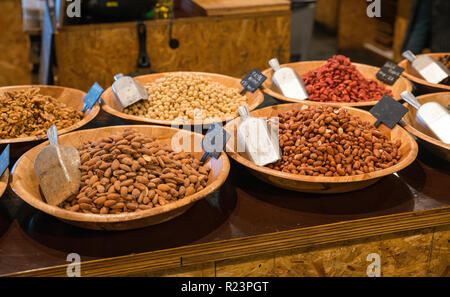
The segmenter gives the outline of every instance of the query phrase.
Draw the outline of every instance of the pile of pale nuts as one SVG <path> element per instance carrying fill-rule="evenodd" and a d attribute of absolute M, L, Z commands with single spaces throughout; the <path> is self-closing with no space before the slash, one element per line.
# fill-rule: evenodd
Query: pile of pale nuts
<path fill-rule="evenodd" d="M 0 139 L 6 139 L 41 135 L 45 136 L 46 130 L 54 124 L 60 130 L 71 126 L 80 121 L 83 117 L 83 113 L 72 108 L 52 97 L 41 93 L 39 88 L 28 88 L 23 90 L 11 91 L 6 91 L 0 95 Z"/>
<path fill-rule="evenodd" d="M 368 173 L 388 168 L 398 163 L 402 155 L 400 150 L 401 140 L 393 142 L 372 125 L 351 114 L 346 109 L 329 106 L 304 106 L 299 110 L 293 110 L 279 114 L 279 138 L 282 158 L 275 163 L 266 165 L 270 168 L 284 172 L 302 175 L 335 177 L 356 175 Z"/>
<path fill-rule="evenodd" d="M 59 205 L 62 208 L 76 212 L 100 214 L 116 214 L 124 212 L 137 212 L 171 203 L 202 190 L 206 187 L 209 177 L 210 167 L 206 165 L 201 165 L 200 161 L 187 152 L 173 152 L 169 146 L 162 145 L 156 140 L 148 136 L 143 135 L 133 130 L 126 130 L 121 133 L 102 138 L 98 141 L 85 143 L 79 151 L 81 158 L 81 188 L 78 195 L 70 197 Z"/>
<path fill-rule="evenodd" d="M 246 96 L 240 94 L 238 89 L 227 87 L 209 78 L 194 74 L 186 73 L 173 73 L 148 84 L 146 86 L 149 96 L 148 100 L 142 100 L 124 109 L 125 113 L 154 119 L 167 120 L 192 120 L 196 119 L 203 120 L 207 118 L 221 117 L 232 117 L 236 116 L 238 107 L 242 105 L 246 105 Z"/>

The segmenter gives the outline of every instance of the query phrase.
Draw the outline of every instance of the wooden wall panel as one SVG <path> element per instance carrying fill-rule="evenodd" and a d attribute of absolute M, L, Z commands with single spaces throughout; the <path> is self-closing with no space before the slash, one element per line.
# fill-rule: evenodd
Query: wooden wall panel
<path fill-rule="evenodd" d="M 343 277 L 347 276 L 358 277 L 367 276 L 366 269 L 371 262 L 367 260 L 367 256 L 372 253 L 376 253 L 380 255 L 381 265 L 381 276 L 425 276 L 429 256 L 432 237 L 432 228 L 420 231 L 417 235 L 417 231 L 403 233 L 401 238 L 397 235 L 379 236 L 371 238 L 337 244 L 324 248 L 315 248 L 308 251 L 303 250 L 291 251 L 286 254 L 281 253 L 275 257 L 275 273 L 280 276 L 324 276 Z"/>
<path fill-rule="evenodd" d="M 290 12 L 282 12 L 267 14 L 257 14 L 237 17 L 203 17 L 175 20 L 173 26 L 173 37 L 179 39 L 180 47 L 172 50 L 169 46 L 169 21 L 165 20 L 147 21 L 147 51 L 149 55 L 153 71 L 160 72 L 183 70 L 188 71 L 201 71 L 219 73 L 239 77 L 244 75 L 253 68 L 264 69 L 268 67 L 267 61 L 273 57 L 278 57 L 281 63 L 288 62 L 290 50 Z M 135 72 L 137 68 L 138 42 L 135 23 L 109 24 L 65 27 L 55 36 L 59 78 L 60 85 L 86 90 L 97 80 L 104 88 L 112 84 L 114 75 L 120 72 L 127 74 Z"/>
<path fill-rule="evenodd" d="M 242 259 L 234 259 L 219 261 L 216 262 L 216 276 L 221 277 L 234 277 L 238 276 L 253 277 L 265 277 L 276 276 L 275 271 L 275 258 L 271 254 L 267 255 L 259 256 L 254 256 L 246 258 L 244 262 Z"/>
<path fill-rule="evenodd" d="M 241 258 L 231 259 L 179 268 L 162 270 L 132 276 L 203 276 L 236 277 L 244 276 L 253 277 L 287 276 L 292 277 L 367 277 L 367 266 L 372 262 L 366 260 L 369 253 L 379 253 L 381 262 L 381 276 L 412 276 L 416 277 L 429 276 L 450 276 L 450 226 L 443 227 L 429 228 L 342 242 L 306 248 L 302 248 L 279 252 Z"/>
<path fill-rule="evenodd" d="M 29 62 L 30 42 L 28 36 L 23 31 L 21 0 L 1 0 L 0 3 L 0 73 L 0 86 L 16 85 L 27 84 L 31 84 L 31 63 Z"/>
<path fill-rule="evenodd" d="M 340 4 L 338 22 L 338 49 L 344 49 L 361 48 L 365 41 L 373 40 L 375 22 L 374 18 L 369 18 L 367 15 L 367 7 L 370 3 L 363 0 L 340 0 Z"/>
<path fill-rule="evenodd" d="M 316 21 L 328 29 L 332 31 L 337 31 L 338 27 L 339 8 L 340 4 L 340 0 L 317 0 L 316 4 L 315 15 L 315 21 Z"/>
<path fill-rule="evenodd" d="M 394 38 L 393 45 L 394 57 L 394 61 L 397 62 L 403 60 L 403 57 L 401 56 L 403 43 L 405 38 L 410 16 L 412 3 L 411 4 L 411 0 L 398 0 L 397 16 L 396 18 L 394 30 Z"/>
<path fill-rule="evenodd" d="M 445 226 L 441 227 L 437 227 L 433 237 L 432 252 L 431 250 L 430 262 L 428 270 L 428 276 L 450 277 L 450 226 Z"/>
<path fill-rule="evenodd" d="M 128 276 L 137 277 L 215 277 L 215 262 L 211 262 L 207 263 L 195 265 L 191 265 L 186 267 L 182 267 L 171 269 L 167 269 L 137 274 L 135 273 Z"/>

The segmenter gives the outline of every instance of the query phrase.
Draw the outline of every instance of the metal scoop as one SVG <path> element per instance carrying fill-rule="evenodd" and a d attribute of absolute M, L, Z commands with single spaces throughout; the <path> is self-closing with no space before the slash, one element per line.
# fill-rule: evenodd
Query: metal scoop
<path fill-rule="evenodd" d="M 410 50 L 403 52 L 402 56 L 410 61 L 413 69 L 416 70 L 427 82 L 438 84 L 450 76 L 450 72 L 448 68 L 440 62 L 435 60 L 428 56 L 424 55 L 416 57 Z"/>
<path fill-rule="evenodd" d="M 121 73 L 114 76 L 115 81 L 112 86 L 113 93 L 115 98 L 123 109 L 141 100 L 148 100 L 148 93 L 145 87 L 136 82 L 133 78 L 129 76 L 125 76 Z"/>
<path fill-rule="evenodd" d="M 292 68 L 288 67 L 284 67 L 280 68 L 279 62 L 275 57 L 269 61 L 269 65 L 270 65 L 274 72 L 272 76 L 272 79 L 276 86 L 280 89 L 284 96 L 295 99 L 302 100 L 307 99 L 308 96 L 305 85 L 302 79 Z"/>
<path fill-rule="evenodd" d="M 273 133 L 277 130 L 272 124 L 269 129 L 267 121 L 261 118 L 250 117 L 247 106 L 239 106 L 238 111 L 242 121 L 237 128 L 237 142 L 238 152 L 242 152 L 250 160 L 257 165 L 262 166 L 275 162 L 281 158 L 279 148 L 279 142 L 278 135 Z"/>
<path fill-rule="evenodd" d="M 58 145 L 57 134 L 57 130 L 55 124 L 47 130 L 47 134 L 50 144 L 42 149 L 35 158 L 34 163 L 34 168 L 38 178 L 41 190 L 48 204 L 53 205 L 58 205 L 72 195 L 77 193 L 79 189 L 81 180 L 80 161 L 80 155 L 76 148 L 69 146 L 62 146 Z"/>
<path fill-rule="evenodd" d="M 416 116 L 416 121 L 429 130 L 433 136 L 445 143 L 450 145 L 450 114 L 447 109 L 442 106 L 436 102 L 428 102 L 422 105 L 418 102 L 416 98 L 412 93 L 408 91 L 403 91 L 400 96 L 404 100 L 412 106 L 417 109 Z"/>

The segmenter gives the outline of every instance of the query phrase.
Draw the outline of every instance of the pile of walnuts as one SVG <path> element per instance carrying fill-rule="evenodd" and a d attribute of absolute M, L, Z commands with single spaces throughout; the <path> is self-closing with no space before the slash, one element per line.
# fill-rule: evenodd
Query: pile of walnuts
<path fill-rule="evenodd" d="M 18 91 L 6 91 L 0 95 L 0 139 L 7 139 L 43 135 L 45 135 L 47 129 L 55 124 L 58 129 L 63 129 L 72 126 L 83 118 L 83 113 L 73 109 L 61 102 L 50 96 L 40 94 L 39 88 L 29 88 Z"/>

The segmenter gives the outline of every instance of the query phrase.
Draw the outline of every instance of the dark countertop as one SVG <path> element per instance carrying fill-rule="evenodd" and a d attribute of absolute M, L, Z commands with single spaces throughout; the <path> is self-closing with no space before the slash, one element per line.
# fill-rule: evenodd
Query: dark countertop
<path fill-rule="evenodd" d="M 450 206 L 449 186 L 450 164 L 436 158 L 420 147 L 418 159 L 408 167 L 397 174 L 385 177 L 371 187 L 351 193 L 324 195 L 293 192 L 277 188 L 256 179 L 245 168 L 233 161 L 229 177 L 223 186 L 205 199 L 198 202 L 184 214 L 168 222 L 136 230 L 124 231 L 97 231 L 81 229 L 62 222 L 29 206 L 9 190 L 0 199 L 0 275 L 58 265 L 67 264 L 66 258 L 69 253 L 79 253 L 82 261 L 107 258 L 209 242 L 332 223 Z M 97 118 L 85 128 L 92 128 L 108 125 L 126 124 L 121 120 L 101 112 Z M 264 102 L 263 107 L 276 102 L 271 99 Z"/>

